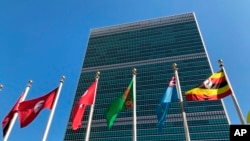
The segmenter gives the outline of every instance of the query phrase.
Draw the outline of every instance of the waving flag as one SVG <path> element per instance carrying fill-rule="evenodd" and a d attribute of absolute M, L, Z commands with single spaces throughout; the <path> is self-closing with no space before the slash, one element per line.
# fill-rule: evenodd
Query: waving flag
<path fill-rule="evenodd" d="M 168 111 L 170 103 L 178 100 L 178 97 L 175 84 L 175 77 L 172 77 L 169 83 L 169 85 L 166 91 L 161 100 L 159 105 L 156 110 L 158 120 L 158 124 L 157 125 L 159 129 L 162 129 L 164 127 L 164 123 L 166 120 L 166 118 Z"/>
<path fill-rule="evenodd" d="M 20 123 L 21 128 L 25 127 L 26 126 L 32 122 L 37 116 L 43 108 L 46 108 L 51 109 L 53 105 L 56 95 L 58 88 L 56 88 L 47 94 L 41 97 L 35 99 L 29 100 L 24 101 L 20 103 L 18 108 L 18 112 Z"/>
<path fill-rule="evenodd" d="M 213 74 L 207 79 L 197 87 L 190 90 L 185 93 L 186 97 L 186 100 L 217 100 L 225 97 L 231 94 L 232 94 L 231 90 L 227 82 L 225 75 L 223 71 L 219 71 L 219 72 Z"/>
<path fill-rule="evenodd" d="M 81 97 L 75 106 L 74 110 L 73 108 L 72 119 L 72 129 L 75 130 L 76 130 L 81 126 L 82 122 L 82 118 L 84 114 L 85 109 L 87 105 L 92 105 L 94 101 L 97 85 L 97 81 L 98 83 L 97 79 L 85 92 Z"/>
<path fill-rule="evenodd" d="M 9 127 L 11 121 L 14 116 L 15 113 L 17 112 L 19 104 L 20 103 L 23 96 L 23 93 L 19 98 L 18 100 L 12 108 L 11 110 L 7 115 L 2 122 L 3 134 L 4 137 L 5 135 L 6 134 Z"/>
<path fill-rule="evenodd" d="M 129 85 L 126 89 L 126 90 L 123 95 L 122 95 L 115 100 L 107 109 L 105 112 L 106 117 L 109 130 L 111 128 L 116 118 L 119 113 L 120 112 L 126 109 L 133 107 L 133 79 L 132 79 L 129 84 Z"/>

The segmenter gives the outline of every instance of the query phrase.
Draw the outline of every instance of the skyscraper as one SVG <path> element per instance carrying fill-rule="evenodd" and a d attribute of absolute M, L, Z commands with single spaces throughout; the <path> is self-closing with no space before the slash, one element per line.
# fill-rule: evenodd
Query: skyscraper
<path fill-rule="evenodd" d="M 179 102 L 175 102 L 171 103 L 164 130 L 159 131 L 157 125 L 156 108 L 168 85 L 169 81 L 173 75 L 173 71 L 172 64 L 177 62 L 180 82 L 184 101 L 184 108 L 186 113 L 191 140 L 210 141 L 223 141 L 229 140 L 229 123 L 225 109 L 221 100 L 211 101 L 185 101 L 185 91 L 194 87 L 207 78 L 212 72 L 211 65 L 209 59 L 194 13 L 189 13 L 185 14 L 177 15 L 142 21 L 101 28 L 91 30 L 83 65 L 76 92 L 73 106 L 91 83 L 93 82 L 96 71 L 100 71 L 101 73 L 98 86 L 95 106 L 90 136 L 90 141 L 125 141 L 132 140 L 132 125 L 133 118 L 132 108 L 120 113 L 111 129 L 108 129 L 104 113 L 107 108 L 116 98 L 122 94 L 130 81 L 132 77 L 132 68 L 137 68 L 137 98 L 137 141 L 170 141 L 185 140 L 183 124 Z M 79 130 L 75 131 L 71 130 L 71 116 L 66 130 L 64 141 L 74 141 L 83 140 L 85 137 L 89 108 L 87 108 L 83 120 L 83 125 Z"/>

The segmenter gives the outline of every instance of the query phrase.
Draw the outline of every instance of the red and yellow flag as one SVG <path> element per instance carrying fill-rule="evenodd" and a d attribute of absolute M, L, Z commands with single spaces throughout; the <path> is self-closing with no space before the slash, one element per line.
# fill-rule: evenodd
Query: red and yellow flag
<path fill-rule="evenodd" d="M 217 100 L 225 97 L 231 94 L 232 93 L 227 81 L 225 75 L 223 71 L 219 71 L 219 72 L 213 74 L 207 79 L 197 87 L 190 90 L 186 91 L 185 96 L 186 94 L 186 100 L 194 101 L 205 100 Z"/>

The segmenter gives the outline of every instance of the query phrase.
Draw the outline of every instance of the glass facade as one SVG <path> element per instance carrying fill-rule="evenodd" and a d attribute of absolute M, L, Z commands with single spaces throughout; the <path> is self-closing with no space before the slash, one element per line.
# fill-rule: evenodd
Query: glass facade
<path fill-rule="evenodd" d="M 165 128 L 161 131 L 158 130 L 157 125 L 156 108 L 160 101 L 168 85 L 170 79 L 173 75 L 172 63 L 177 63 L 179 76 L 187 119 L 191 141 L 224 141 L 229 140 L 229 124 L 223 104 L 220 100 L 214 101 L 185 101 L 185 91 L 190 89 L 197 85 L 208 77 L 212 73 L 209 61 L 194 13 L 187 13 L 185 14 L 177 15 L 155 19 L 96 29 L 91 30 L 86 53 L 72 109 L 80 97 L 94 80 L 96 71 L 101 71 L 97 92 L 96 100 L 90 135 L 90 141 L 127 141 L 132 140 L 133 115 L 132 108 L 122 112 L 118 116 L 111 129 L 108 129 L 104 113 L 108 106 L 119 96 L 124 92 L 129 83 L 132 78 L 132 68 L 137 68 L 136 88 L 137 90 L 137 141 L 172 141 L 185 140 L 185 137 L 181 112 L 179 102 L 172 102 L 166 119 Z M 67 126 L 64 141 L 80 141 L 84 140 L 90 107 L 85 110 L 82 127 L 75 131 L 71 130 L 71 114 Z"/>

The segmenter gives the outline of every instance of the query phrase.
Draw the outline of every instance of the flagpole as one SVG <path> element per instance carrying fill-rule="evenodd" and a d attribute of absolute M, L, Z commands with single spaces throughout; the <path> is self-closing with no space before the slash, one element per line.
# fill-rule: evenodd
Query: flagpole
<path fill-rule="evenodd" d="M 136 113 L 136 70 L 137 72 L 136 68 L 133 68 L 132 72 L 133 76 L 133 141 L 137 141 L 137 128 Z"/>
<path fill-rule="evenodd" d="M 188 126 L 186 116 L 186 114 L 184 110 L 184 105 L 183 100 L 182 93 L 181 89 L 178 75 L 178 71 L 176 70 L 178 70 L 177 65 L 175 62 L 173 65 L 173 68 L 176 80 L 176 85 L 180 101 L 180 105 L 182 113 L 183 121 L 184 130 L 186 139 L 186 141 L 190 141 L 190 138 Z"/>
<path fill-rule="evenodd" d="M 48 133 L 52 120 L 55 110 L 57 103 L 60 93 L 62 86 L 64 82 L 65 76 L 62 76 L 60 81 L 58 89 L 54 103 L 50 114 L 46 128 L 44 132 L 44 134 L 42 140 L 42 141 L 46 141 L 46 140 Z"/>
<path fill-rule="evenodd" d="M 235 106 L 240 119 L 242 124 L 245 125 L 246 123 L 243 115 L 240 108 L 238 103 L 236 97 L 232 88 L 226 72 L 224 66 L 222 59 L 219 59 L 218 62 L 220 64 L 220 68 L 221 68 L 225 75 L 225 77 L 232 92 L 231 96 L 233 100 Z"/>
<path fill-rule="evenodd" d="M 8 128 L 3 140 L 3 141 L 7 141 L 8 138 L 12 129 L 17 118 L 18 114 L 19 113 L 15 112 L 13 117 L 10 122 L 9 128 Z M 32 82 L 32 80 L 29 80 L 27 85 L 24 91 L 23 95 L 20 100 L 20 102 L 24 101 L 30 89 Z"/>
<path fill-rule="evenodd" d="M 87 129 L 85 139 L 85 141 L 89 141 L 90 133 L 92 119 L 94 110 L 95 100 L 96 94 L 98 83 L 99 78 L 100 74 L 100 73 L 98 70 L 96 73 L 96 78 L 97 84 L 95 85 L 97 85 L 95 89 L 94 98 L 93 104 L 91 105 L 90 112 L 88 120 Z"/>

